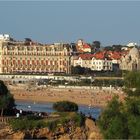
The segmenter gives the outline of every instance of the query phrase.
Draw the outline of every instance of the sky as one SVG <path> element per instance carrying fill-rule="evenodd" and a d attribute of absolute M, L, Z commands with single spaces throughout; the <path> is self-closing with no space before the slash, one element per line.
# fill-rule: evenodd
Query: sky
<path fill-rule="evenodd" d="M 102 46 L 106 46 L 116 44 L 122 44 L 124 45 L 130 42 L 135 42 L 140 44 L 140 1 L 79 1 L 71 1 L 67 0 L 63 1 L 23 1 L 0 1 L 0 34 L 10 34 L 11 37 L 17 40 L 24 40 L 24 38 L 30 38 L 35 41 L 42 43 L 67 42 L 66 43 L 76 42 L 77 40 L 82 38 L 86 42 L 91 43 L 96 40 L 101 42 Z"/>

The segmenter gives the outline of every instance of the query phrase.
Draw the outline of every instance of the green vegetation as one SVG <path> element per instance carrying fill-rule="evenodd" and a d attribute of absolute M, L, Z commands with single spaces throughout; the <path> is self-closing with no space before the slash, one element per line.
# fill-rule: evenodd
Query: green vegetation
<path fill-rule="evenodd" d="M 82 67 L 79 65 L 74 67 L 73 65 L 71 68 L 71 74 L 74 75 L 84 75 L 93 76 L 97 77 L 95 76 L 100 77 L 122 77 L 126 72 L 127 74 L 127 71 L 123 71 L 119 69 L 119 65 L 114 65 L 113 70 L 111 71 L 94 71 L 89 68 Z"/>
<path fill-rule="evenodd" d="M 75 112 L 68 112 L 70 113 L 66 112 L 67 113 L 63 112 L 61 113 L 56 113 L 60 115 L 60 117 L 58 118 L 47 118 L 45 119 L 32 116 L 25 116 L 18 118 L 14 119 L 9 122 L 11 126 L 13 129 L 14 130 L 29 130 L 37 128 L 42 128 L 46 127 L 51 131 L 53 132 L 60 127 L 69 127 L 70 125 L 76 126 L 74 127 L 79 126 L 79 127 L 84 125 L 85 120 L 85 116 L 81 114 L 79 114 Z M 70 123 L 71 121 L 71 124 Z"/>
<path fill-rule="evenodd" d="M 125 77 L 125 84 L 126 88 L 138 88 L 139 90 L 140 86 L 140 72 L 134 71 L 133 72 L 129 72 Z"/>
<path fill-rule="evenodd" d="M 2 117 L 4 113 L 8 112 L 13 109 L 13 108 L 15 105 L 13 96 L 12 96 L 7 88 L 7 87 L 2 80 L 1 82 L 0 80 L 0 107 L 1 115 Z"/>
<path fill-rule="evenodd" d="M 127 119 L 125 117 L 124 113 L 121 111 L 123 111 L 123 107 L 122 103 L 119 102 L 117 97 L 114 97 L 102 114 L 98 122 L 100 128 L 102 133 L 103 133 L 105 139 L 126 139 L 127 137 L 128 132 L 127 131 Z"/>
<path fill-rule="evenodd" d="M 72 66 L 71 69 L 71 73 L 75 75 L 88 75 L 93 72 L 91 70 L 90 68 L 87 68 L 79 66 L 74 66 L 76 67 Z"/>
<path fill-rule="evenodd" d="M 94 81 L 90 79 L 80 79 L 80 76 L 78 80 L 78 77 L 76 81 L 57 80 L 57 81 L 50 82 L 51 85 L 56 86 L 60 85 L 71 86 L 97 86 L 101 87 L 104 86 L 109 87 L 111 85 L 114 87 L 123 87 L 124 85 L 124 80 L 122 79 L 95 79 Z M 65 84 L 66 83 L 68 84 Z"/>
<path fill-rule="evenodd" d="M 119 101 L 117 97 L 114 97 L 107 107 L 103 112 L 98 121 L 98 124 L 105 139 L 140 139 L 140 84 L 139 86 L 140 80 L 140 72 L 131 72 L 127 74 L 125 78 L 125 90 L 127 94 L 127 96 L 124 102 L 123 103 Z"/>
<path fill-rule="evenodd" d="M 38 119 L 31 116 L 31 117 L 28 116 L 24 117 L 26 116 L 18 118 L 12 120 L 9 122 L 13 129 L 14 130 L 27 130 L 25 129 L 30 130 L 36 128 L 42 128 L 47 126 L 47 125 L 44 121 L 39 118 Z"/>
<path fill-rule="evenodd" d="M 85 116 L 83 114 L 79 114 L 75 112 L 71 112 L 67 113 L 66 112 L 62 112 L 58 114 L 60 115 L 60 118 L 59 119 L 50 121 L 47 122 L 47 127 L 52 131 L 54 131 L 60 127 L 67 127 L 65 128 L 72 127 L 79 127 L 84 126 L 85 122 Z"/>
<path fill-rule="evenodd" d="M 68 101 L 60 101 L 53 104 L 53 109 L 59 112 L 69 112 L 78 111 L 78 105 L 76 103 Z"/>
<path fill-rule="evenodd" d="M 95 79 L 93 83 L 91 84 L 94 86 L 104 86 L 109 87 L 110 85 L 114 87 L 123 87 L 124 85 L 124 81 L 120 79 L 114 79 L 116 80 L 112 79 L 108 80 L 108 79 L 101 80 Z"/>
<path fill-rule="evenodd" d="M 42 128 L 46 127 L 51 131 L 53 132 L 54 131 L 60 127 L 67 128 L 74 126 L 75 127 L 79 126 L 80 127 L 84 125 L 85 121 L 85 116 L 82 114 L 77 113 L 76 111 L 78 111 L 78 105 L 72 102 L 66 101 L 60 101 L 62 102 L 58 102 L 54 103 L 53 108 L 60 112 L 55 112 L 51 115 L 53 116 L 57 116 L 58 117 L 54 117 L 44 118 L 32 115 L 27 116 L 23 116 L 12 120 L 9 122 L 13 130 L 29 130 L 37 128 Z"/>

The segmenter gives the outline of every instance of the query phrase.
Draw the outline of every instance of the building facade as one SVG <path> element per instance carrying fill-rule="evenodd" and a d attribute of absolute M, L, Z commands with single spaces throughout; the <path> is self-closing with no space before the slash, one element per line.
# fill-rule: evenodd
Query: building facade
<path fill-rule="evenodd" d="M 113 69 L 113 67 L 112 60 L 107 60 L 109 59 L 103 58 L 97 59 L 94 54 L 81 54 L 78 56 L 73 57 L 72 62 L 71 62 L 74 67 L 76 66 L 80 66 L 85 68 L 89 68 L 94 71 L 112 71 Z"/>
<path fill-rule="evenodd" d="M 96 71 L 112 71 L 113 69 L 112 61 L 111 60 L 103 59 L 96 59 L 94 56 L 92 59 L 91 66 L 91 70 Z"/>
<path fill-rule="evenodd" d="M 134 47 L 127 53 L 129 54 L 126 54 L 122 55 L 121 59 L 120 60 L 120 69 L 123 70 L 133 71 L 134 70 L 140 70 L 140 55 L 139 50 L 135 47 Z"/>
<path fill-rule="evenodd" d="M 83 41 L 83 39 L 79 39 L 77 42 L 76 49 L 77 47 L 77 52 L 82 53 L 91 53 L 91 46 Z"/>
<path fill-rule="evenodd" d="M 12 74 L 17 73 L 63 73 L 69 74 L 70 72 L 70 65 L 71 67 L 70 61 L 71 53 L 70 46 L 67 44 L 58 43 L 50 45 L 45 45 L 35 44 L 31 43 L 27 45 L 27 43 L 25 46 L 25 42 L 20 42 L 0 41 L 0 73 L 8 73 Z"/>

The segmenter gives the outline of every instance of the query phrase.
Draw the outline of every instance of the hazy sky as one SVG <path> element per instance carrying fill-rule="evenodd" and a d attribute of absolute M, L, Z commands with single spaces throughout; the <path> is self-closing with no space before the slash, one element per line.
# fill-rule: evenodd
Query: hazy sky
<path fill-rule="evenodd" d="M 83 38 L 86 41 L 90 43 L 96 40 L 100 40 L 103 46 L 107 45 L 118 44 L 126 44 L 130 41 L 140 43 L 140 1 L 106 1 L 70 1 L 66 1 L 33 1 L 27 2 L 29 1 L 14 1 L 10 2 L 10 1 L 5 2 L 0 0 L 0 34 L 6 33 L 11 35 L 14 38 L 18 40 L 23 40 L 27 37 L 31 38 L 36 41 L 44 43 L 63 42 L 76 42 L 79 38 Z"/>

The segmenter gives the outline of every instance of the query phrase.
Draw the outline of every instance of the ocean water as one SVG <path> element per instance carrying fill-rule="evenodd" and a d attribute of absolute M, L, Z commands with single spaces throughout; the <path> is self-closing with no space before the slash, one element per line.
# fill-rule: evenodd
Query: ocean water
<path fill-rule="evenodd" d="M 29 101 L 28 102 L 26 101 L 27 102 L 23 101 L 16 101 L 15 104 L 16 102 L 16 107 L 17 109 L 21 109 L 25 111 L 32 111 L 43 112 L 47 112 L 49 113 L 54 112 L 53 107 L 52 109 L 53 103 L 41 103 Z M 99 116 L 102 110 L 101 108 L 97 107 L 91 107 L 89 108 L 88 106 L 84 105 L 80 105 L 78 106 L 79 108 L 79 112 L 81 112 L 88 116 L 89 115 L 90 115 L 96 119 L 98 119 Z"/>

